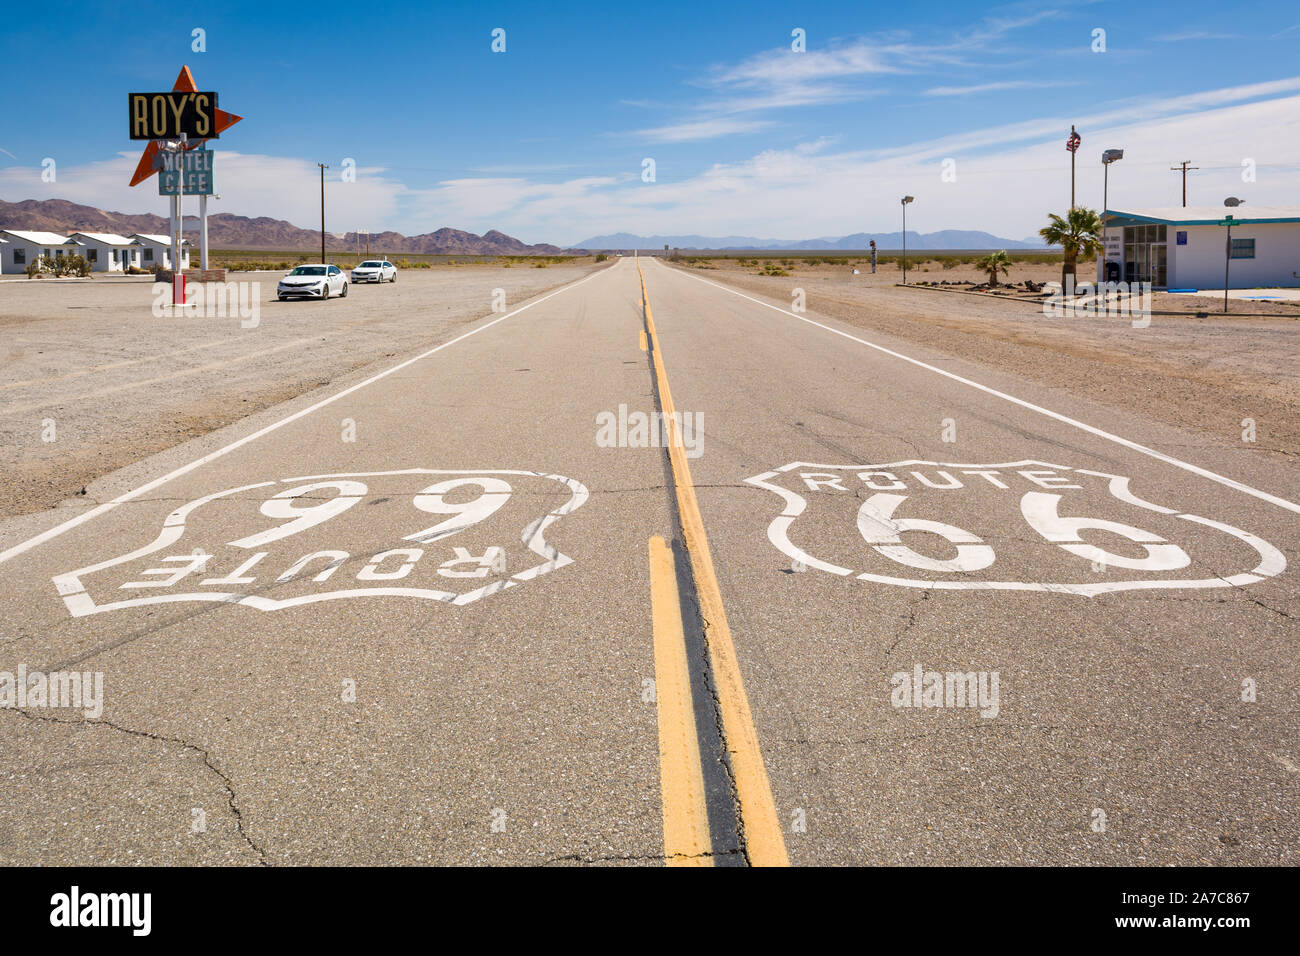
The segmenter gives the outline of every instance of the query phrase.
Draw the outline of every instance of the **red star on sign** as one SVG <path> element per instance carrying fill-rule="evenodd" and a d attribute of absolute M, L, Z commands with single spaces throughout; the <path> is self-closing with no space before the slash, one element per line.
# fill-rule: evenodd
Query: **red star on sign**
<path fill-rule="evenodd" d="M 159 151 L 159 141 L 152 141 L 146 146 L 129 186 L 135 186 L 153 176 L 157 171 L 154 164 Z M 173 86 L 174 92 L 198 92 L 197 87 L 188 66 L 183 66 Z M 220 134 L 243 118 L 217 108 L 215 112 L 215 133 Z M 185 150 L 191 150 L 202 146 L 207 140 L 193 140 L 186 143 Z"/>

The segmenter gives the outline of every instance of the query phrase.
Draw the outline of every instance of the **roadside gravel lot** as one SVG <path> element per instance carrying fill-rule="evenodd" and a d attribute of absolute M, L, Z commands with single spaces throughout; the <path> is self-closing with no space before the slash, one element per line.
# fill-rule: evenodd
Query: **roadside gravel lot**
<path fill-rule="evenodd" d="M 346 300 L 276 302 L 274 289 L 281 273 L 230 273 L 231 280 L 255 284 L 260 316 L 255 326 L 232 307 L 228 317 L 154 317 L 151 281 L 144 279 L 100 279 L 84 282 L 26 281 L 0 284 L 0 492 L 0 517 L 39 512 L 75 495 L 96 478 L 159 451 L 331 382 L 354 370 L 442 342 L 492 311 L 494 289 L 504 289 L 507 308 L 599 268 L 589 260 L 539 269 L 526 266 L 466 265 L 402 271 L 396 284 L 353 286 Z"/>

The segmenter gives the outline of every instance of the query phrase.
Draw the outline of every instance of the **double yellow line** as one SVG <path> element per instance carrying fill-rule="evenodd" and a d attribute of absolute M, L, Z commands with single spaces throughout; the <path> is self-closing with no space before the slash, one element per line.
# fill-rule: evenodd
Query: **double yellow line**
<path fill-rule="evenodd" d="M 688 464 L 642 272 L 638 265 L 649 345 L 668 439 L 670 461 L 685 545 L 690 558 L 725 744 L 730 760 L 744 848 L 750 864 L 757 866 L 789 866 L 788 855 L 745 690 Z M 666 857 L 670 865 L 700 861 L 709 865 L 708 829 L 699 748 L 691 701 L 688 666 L 675 578 L 670 554 L 661 537 L 650 542 L 662 791 Z"/>

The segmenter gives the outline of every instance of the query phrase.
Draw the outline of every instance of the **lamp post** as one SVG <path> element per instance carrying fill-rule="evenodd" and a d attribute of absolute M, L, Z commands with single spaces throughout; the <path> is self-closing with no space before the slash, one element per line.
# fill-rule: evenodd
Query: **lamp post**
<path fill-rule="evenodd" d="M 914 201 L 914 196 L 903 196 L 901 200 L 902 213 L 903 262 L 902 264 L 903 278 L 903 283 L 905 286 L 907 282 L 906 275 L 907 268 L 906 245 L 906 205 Z"/>
<path fill-rule="evenodd" d="M 1107 243 L 1108 235 L 1108 173 L 1109 165 L 1123 158 L 1124 153 L 1123 149 L 1106 149 L 1102 155 L 1104 173 L 1103 202 L 1103 238 L 1102 273 L 1104 271 L 1108 247 Z M 1105 279 L 1105 274 L 1098 276 L 1099 283 Z"/>
<path fill-rule="evenodd" d="M 1231 251 L 1231 229 L 1235 219 L 1232 214 L 1225 214 L 1225 218 L 1218 223 L 1227 227 L 1227 234 L 1225 244 L 1225 272 L 1224 305 L 1223 310 L 1226 315 L 1228 311 L 1228 297 Z M 1241 200 L 1236 197 L 1227 197 L 1224 201 L 1225 207 L 1234 208 L 1241 204 Z"/>

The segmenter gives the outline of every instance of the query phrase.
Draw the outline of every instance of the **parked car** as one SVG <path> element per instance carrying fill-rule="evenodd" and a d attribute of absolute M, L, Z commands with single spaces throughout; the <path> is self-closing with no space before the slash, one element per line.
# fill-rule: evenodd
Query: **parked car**
<path fill-rule="evenodd" d="M 351 281 L 355 283 L 366 282 L 396 282 L 397 276 L 397 267 L 387 260 L 368 260 L 362 262 L 351 271 Z"/>
<path fill-rule="evenodd" d="M 326 299 L 335 295 L 346 297 L 348 293 L 348 278 L 337 266 L 326 264 L 304 264 L 295 268 L 280 281 L 277 287 L 277 297 L 281 302 L 292 297 Z"/>

